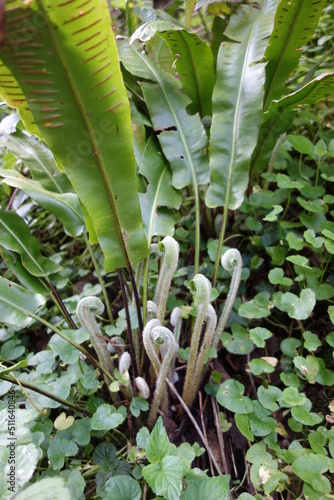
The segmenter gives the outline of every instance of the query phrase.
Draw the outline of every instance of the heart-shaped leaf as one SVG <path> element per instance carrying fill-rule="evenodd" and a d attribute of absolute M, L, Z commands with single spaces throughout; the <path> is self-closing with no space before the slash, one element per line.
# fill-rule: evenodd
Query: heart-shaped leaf
<path fill-rule="evenodd" d="M 107 404 L 102 404 L 97 410 L 94 414 L 91 420 L 91 425 L 93 430 L 108 430 L 113 429 L 117 427 L 125 421 L 126 415 L 126 409 L 124 406 L 120 406 L 117 410 L 115 406 Z"/>
<path fill-rule="evenodd" d="M 229 379 L 224 382 L 219 388 L 217 394 L 217 401 L 223 406 L 229 410 L 235 413 L 240 414 L 247 414 L 253 412 L 254 410 L 253 402 L 247 397 L 243 395 L 245 388 L 241 383 L 233 379 Z"/>
<path fill-rule="evenodd" d="M 62 412 L 56 419 L 54 422 L 54 427 L 58 430 L 65 430 L 71 427 L 74 421 L 74 417 L 71 415 L 70 415 L 67 417 L 65 412 Z"/>

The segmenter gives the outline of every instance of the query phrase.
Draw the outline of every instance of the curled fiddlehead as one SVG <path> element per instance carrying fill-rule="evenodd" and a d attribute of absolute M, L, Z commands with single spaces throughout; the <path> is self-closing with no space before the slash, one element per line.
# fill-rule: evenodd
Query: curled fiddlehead
<path fill-rule="evenodd" d="M 226 300 L 216 331 L 215 335 L 213 339 L 211 347 L 216 348 L 226 325 L 227 321 L 237 294 L 240 283 L 241 278 L 242 266 L 242 258 L 240 252 L 236 249 L 228 249 L 224 254 L 221 259 L 221 263 L 224 269 L 228 271 L 233 271 L 229 292 L 227 296 Z"/>
<path fill-rule="evenodd" d="M 165 346 L 164 352 L 160 366 L 159 372 L 157 374 L 156 386 L 147 423 L 149 428 L 152 428 L 156 419 L 159 406 L 162 402 L 162 408 L 165 413 L 168 409 L 167 400 L 164 402 L 164 395 L 167 394 L 166 389 L 165 381 L 167 377 L 170 365 L 175 353 L 175 339 L 173 334 L 169 329 L 162 326 L 157 326 L 152 329 L 150 335 L 153 341 L 160 346 Z"/>
<path fill-rule="evenodd" d="M 199 343 L 202 329 L 206 317 L 210 299 L 211 285 L 207 278 L 200 274 L 197 274 L 190 282 L 190 286 L 193 291 L 195 291 L 194 303 L 198 306 L 196 319 L 191 339 L 190 350 L 186 376 L 183 391 L 182 397 L 188 406 L 188 397 L 193 394 L 194 386 L 194 382 L 193 378 L 198 354 Z"/>
<path fill-rule="evenodd" d="M 115 379 L 113 377 L 114 367 L 111 357 L 99 326 L 96 320 L 96 317 L 104 313 L 104 306 L 101 300 L 94 296 L 88 297 L 82 298 L 77 305 L 76 311 L 77 317 L 81 325 L 90 335 L 90 341 L 98 357 L 100 363 L 104 369 L 104 378 L 109 388 L 109 383 Z"/>
<path fill-rule="evenodd" d="M 164 252 L 163 261 L 155 291 L 153 301 L 157 306 L 157 319 L 161 322 L 163 321 L 165 314 L 169 291 L 172 279 L 177 267 L 179 255 L 179 246 L 175 239 L 167 235 L 158 245 L 160 250 Z"/>
<path fill-rule="evenodd" d="M 138 377 L 135 379 L 135 383 L 138 391 L 138 395 L 143 398 L 146 399 L 148 399 L 150 395 L 150 391 L 149 387 L 144 378 L 140 377 Z"/>

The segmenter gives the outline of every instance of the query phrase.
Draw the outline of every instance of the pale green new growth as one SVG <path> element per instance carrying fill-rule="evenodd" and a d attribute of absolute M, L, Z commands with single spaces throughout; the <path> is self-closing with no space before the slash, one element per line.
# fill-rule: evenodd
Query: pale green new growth
<path fill-rule="evenodd" d="M 164 251 L 164 259 L 160 272 L 153 301 L 147 301 L 147 310 L 150 316 L 156 315 L 157 319 L 151 319 L 147 324 L 143 333 L 143 343 L 157 377 L 157 384 L 149 418 L 149 425 L 153 425 L 161 401 L 163 411 L 167 411 L 167 393 L 165 383 L 167 377 L 173 382 L 175 358 L 178 352 L 182 323 L 182 310 L 178 307 L 174 308 L 170 320 L 174 330 L 174 334 L 161 325 L 164 319 L 168 295 L 172 279 L 177 266 L 179 248 L 177 242 L 171 237 L 165 237 L 159 248 Z M 191 407 L 204 376 L 208 360 L 209 349 L 216 349 L 236 297 L 241 278 L 242 260 L 239 250 L 229 249 L 223 256 L 221 260 L 222 266 L 228 271 L 233 271 L 230 289 L 218 325 L 216 312 L 210 303 L 211 285 L 208 279 L 199 273 L 189 283 L 191 289 L 194 293 L 194 304 L 197 308 L 197 314 L 191 338 L 189 357 L 182 397 L 188 407 Z M 156 346 L 160 344 L 160 357 Z"/>
<path fill-rule="evenodd" d="M 167 395 L 165 381 L 167 377 L 170 365 L 175 353 L 175 340 L 174 336 L 170 330 L 162 326 L 155 326 L 150 333 L 151 338 L 157 345 L 165 346 L 164 352 L 162 355 L 162 360 L 159 371 L 157 375 L 156 387 L 147 423 L 149 428 L 152 428 L 157 416 L 157 412 L 161 401 L 162 403 L 162 409 L 166 414 L 168 410 L 168 397 L 164 402 L 164 395 Z"/>
<path fill-rule="evenodd" d="M 76 309 L 76 313 L 81 325 L 90 335 L 90 340 L 101 364 L 110 375 L 110 380 L 105 375 L 105 380 L 108 386 L 113 379 L 114 367 L 111 357 L 99 326 L 96 320 L 96 316 L 101 315 L 104 311 L 104 306 L 101 300 L 96 297 L 92 296 L 90 297 L 86 297 L 80 300 Z"/>
<path fill-rule="evenodd" d="M 150 395 L 150 390 L 148 385 L 144 379 L 145 378 L 140 377 L 136 377 L 135 382 L 138 391 L 138 395 L 143 398 L 146 399 L 148 399 Z"/>
<path fill-rule="evenodd" d="M 227 320 L 232 308 L 240 283 L 242 267 L 242 259 L 240 253 L 237 249 L 229 249 L 222 257 L 221 262 L 222 266 L 228 271 L 233 271 L 230 289 L 216 330 L 217 317 L 215 311 L 209 302 L 211 286 L 208 286 L 208 281 L 203 275 L 196 275 L 190 285 L 196 292 L 194 300 L 194 304 L 198 306 L 197 318 L 191 340 L 190 351 L 187 372 L 182 396 L 187 405 L 191 407 L 196 395 L 196 393 L 205 373 L 209 349 L 212 348 L 216 349 L 222 333 L 226 325 Z M 200 349 L 199 346 L 200 337 L 204 321 L 207 322 Z"/>
<path fill-rule="evenodd" d="M 196 291 L 194 301 L 195 305 L 198 305 L 197 315 L 191 339 L 190 351 L 186 377 L 184 385 L 182 397 L 189 407 L 195 396 L 199 381 L 193 380 L 198 354 L 199 343 L 203 325 L 206 317 L 210 299 L 211 287 L 210 281 L 201 274 L 197 274 L 190 283 L 191 288 Z"/>
<path fill-rule="evenodd" d="M 241 278 L 242 266 L 242 258 L 240 252 L 236 249 L 228 249 L 224 254 L 221 259 L 221 263 L 225 270 L 229 271 L 233 270 L 232 278 L 229 291 L 218 325 L 212 344 L 212 348 L 216 348 L 222 334 L 226 325 L 227 320 L 233 306 L 234 301 L 236 297 L 240 282 Z"/>
<path fill-rule="evenodd" d="M 167 236 L 159 244 L 159 249 L 164 252 L 163 262 L 156 287 L 153 301 L 157 306 L 157 319 L 161 322 L 163 321 L 165 314 L 168 296 L 169 291 L 172 279 L 177 267 L 179 255 L 179 246 L 174 238 Z"/>

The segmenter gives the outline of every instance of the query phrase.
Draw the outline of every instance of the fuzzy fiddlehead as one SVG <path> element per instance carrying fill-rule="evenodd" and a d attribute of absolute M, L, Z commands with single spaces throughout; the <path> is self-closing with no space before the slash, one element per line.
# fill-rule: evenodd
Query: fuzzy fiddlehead
<path fill-rule="evenodd" d="M 171 362 L 175 354 L 175 339 L 173 334 L 169 329 L 162 326 L 156 326 L 151 331 L 151 337 L 154 343 L 160 346 L 164 346 L 165 347 L 159 372 L 157 376 L 156 386 L 147 423 L 149 428 L 152 428 L 156 419 L 159 406 L 161 402 L 164 413 L 168 411 L 167 397 L 165 402 L 163 396 L 167 394 L 165 382 Z"/>
<path fill-rule="evenodd" d="M 179 246 L 175 239 L 167 235 L 159 244 L 159 249 L 164 252 L 163 261 L 155 291 L 153 302 L 158 306 L 157 315 L 157 319 L 161 322 L 163 321 L 165 314 L 169 291 L 172 279 L 177 267 L 179 255 Z"/>
<path fill-rule="evenodd" d="M 126 352 L 123 352 L 119 360 L 118 368 L 121 378 L 121 383 L 127 388 L 130 397 L 133 396 L 133 391 L 131 386 L 129 374 L 129 370 L 131 365 L 131 357 L 129 352 L 125 351 Z"/>
<path fill-rule="evenodd" d="M 193 291 L 195 291 L 194 304 L 198 306 L 196 319 L 191 339 L 190 350 L 186 376 L 184 385 L 182 398 L 188 406 L 192 406 L 188 403 L 195 393 L 199 384 L 199 380 L 194 379 L 195 370 L 198 353 L 199 343 L 203 325 L 206 317 L 210 299 L 211 285 L 208 279 L 201 274 L 197 274 L 190 282 L 190 286 Z"/>
<path fill-rule="evenodd" d="M 150 396 L 150 390 L 148 385 L 143 377 L 138 377 L 135 379 L 135 383 L 138 391 L 138 395 L 143 398 L 147 400 Z"/>
<path fill-rule="evenodd" d="M 229 292 L 227 296 L 225 304 L 214 336 L 211 347 L 216 348 L 226 325 L 227 321 L 237 294 L 240 283 L 241 278 L 242 266 L 242 258 L 240 252 L 236 249 L 228 249 L 224 254 L 221 259 L 221 263 L 224 269 L 228 271 L 233 271 Z"/>
<path fill-rule="evenodd" d="M 179 350 L 179 342 L 181 334 L 182 324 L 182 311 L 180 307 L 175 307 L 172 312 L 170 319 L 170 322 L 174 329 L 174 334 L 176 346 L 176 351 L 170 367 L 169 375 L 169 379 L 174 383 L 178 380 L 178 377 L 176 372 L 174 372 L 175 360 Z"/>
<path fill-rule="evenodd" d="M 147 316 L 149 320 L 157 317 L 158 308 L 154 301 L 149 300 L 148 302 L 147 300 Z"/>
<path fill-rule="evenodd" d="M 209 350 L 212 345 L 213 340 L 217 323 L 217 316 L 215 311 L 211 304 L 209 304 L 207 312 L 206 327 L 203 338 L 199 354 L 196 365 L 194 378 L 199 381 L 199 385 L 202 380 L 205 373 L 207 362 L 207 358 Z"/>
<path fill-rule="evenodd" d="M 122 377 L 123 376 L 128 372 L 128 371 L 131 365 L 131 357 L 129 353 L 130 352 L 125 351 L 121 356 L 119 360 L 119 371 Z"/>
<path fill-rule="evenodd" d="M 90 340 L 101 364 L 105 371 L 104 376 L 108 386 L 113 379 L 114 366 L 111 357 L 99 326 L 96 320 L 96 317 L 104 313 L 104 306 L 102 302 L 99 298 L 93 296 L 81 299 L 77 305 L 76 312 L 77 317 L 81 325 L 90 335 Z M 110 374 L 109 379 L 106 375 L 106 373 Z"/>
<path fill-rule="evenodd" d="M 153 366 L 155 373 L 159 373 L 160 367 L 160 361 L 153 341 L 151 335 L 153 328 L 160 326 L 160 321 L 156 319 L 151 319 L 147 324 L 143 332 L 143 344 Z"/>

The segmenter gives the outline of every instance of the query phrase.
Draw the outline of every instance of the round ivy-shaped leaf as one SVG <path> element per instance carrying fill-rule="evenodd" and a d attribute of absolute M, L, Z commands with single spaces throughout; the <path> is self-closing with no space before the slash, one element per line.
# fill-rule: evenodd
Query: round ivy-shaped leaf
<path fill-rule="evenodd" d="M 308 453 L 301 456 L 295 460 L 292 464 L 292 468 L 295 474 L 304 481 L 309 484 L 310 484 L 313 489 L 317 491 L 326 494 L 331 492 L 331 484 L 328 478 L 322 475 L 328 470 L 330 466 L 330 462 L 328 458 L 321 455 Z"/>
<path fill-rule="evenodd" d="M 103 443 L 105 442 L 101 443 L 96 447 L 94 451 L 93 456 L 94 463 L 98 465 L 102 465 L 106 463 L 110 464 L 116 459 L 116 455 L 117 451 L 115 447 L 112 443 Z"/>
<path fill-rule="evenodd" d="M 1 357 L 7 361 L 11 361 L 16 359 L 22 356 L 25 351 L 25 346 L 21 345 L 21 340 L 17 339 L 11 339 L 6 342 L 2 345 L 1 352 Z"/>
<path fill-rule="evenodd" d="M 250 338 L 257 347 L 262 348 L 265 346 L 265 340 L 269 339 L 273 334 L 268 329 L 261 327 L 256 327 L 254 328 L 249 330 L 249 334 Z"/>
<path fill-rule="evenodd" d="M 295 366 L 301 373 L 310 383 L 314 383 L 316 377 L 320 371 L 322 367 L 323 362 L 321 359 L 314 356 L 309 355 L 305 358 L 301 356 L 296 356 L 293 361 Z"/>
<path fill-rule="evenodd" d="M 243 303 L 239 308 L 238 312 L 239 316 L 248 318 L 249 319 L 257 319 L 269 316 L 270 312 L 271 304 L 269 300 L 270 296 L 269 292 L 259 292 L 251 301 Z"/>
<path fill-rule="evenodd" d="M 91 420 L 91 426 L 93 430 L 108 430 L 113 429 L 117 427 L 123 423 L 126 417 L 126 409 L 123 405 L 117 409 L 115 406 L 107 404 L 102 404 L 97 410 L 94 414 Z"/>
<path fill-rule="evenodd" d="M 312 449 L 316 454 L 327 456 L 327 453 L 325 448 L 323 447 L 326 445 L 327 441 L 327 436 L 323 434 L 324 433 L 318 431 L 314 431 L 309 434 L 309 442 Z"/>
<path fill-rule="evenodd" d="M 250 424 L 249 419 L 247 414 L 235 414 L 235 423 L 237 427 L 239 430 L 247 440 L 253 442 L 254 440 L 254 436 L 251 430 L 250 429 Z"/>
<path fill-rule="evenodd" d="M 280 405 L 286 407 L 290 408 L 288 407 L 300 406 L 304 404 L 307 400 L 307 399 L 304 393 L 300 393 L 295 387 L 289 387 L 284 389 L 281 395 L 280 401 Z"/>
<path fill-rule="evenodd" d="M 329 333 L 326 337 L 326 342 L 332 347 L 334 347 L 334 332 Z M 333 355 L 334 357 L 334 353 L 333 351 Z"/>
<path fill-rule="evenodd" d="M 130 410 L 132 414 L 136 417 L 139 417 L 141 411 L 146 411 L 150 408 L 147 402 L 144 398 L 140 397 L 133 397 L 130 404 Z"/>
<path fill-rule="evenodd" d="M 136 480 L 129 476 L 123 475 L 118 476 L 114 476 L 107 480 L 102 489 L 98 490 L 100 495 L 104 500 L 140 500 L 141 496 L 141 489 L 139 485 Z"/>
<path fill-rule="evenodd" d="M 308 212 L 317 213 L 325 213 L 328 209 L 328 208 L 325 202 L 321 199 L 309 199 L 307 200 L 301 197 L 297 197 L 297 200 L 300 205 Z"/>
<path fill-rule="evenodd" d="M 293 189 L 295 188 L 300 189 L 305 185 L 298 181 L 290 181 L 292 180 L 288 176 L 284 174 L 278 173 L 277 176 L 277 184 L 279 188 L 284 189 Z"/>
<path fill-rule="evenodd" d="M 285 484 L 288 480 L 289 479 L 287 475 L 279 471 L 277 471 L 270 475 L 269 479 L 265 482 L 264 489 L 265 493 L 269 495 L 275 491 L 277 490 L 277 488 L 283 484 Z"/>
<path fill-rule="evenodd" d="M 199 481 L 196 481 L 189 485 L 185 492 L 182 494 L 181 499 L 184 500 L 202 500 L 205 498 L 212 500 L 230 500 L 229 487 L 229 482 L 230 476 L 224 475 L 225 476 L 211 477 L 206 477 Z"/>
<path fill-rule="evenodd" d="M 288 424 L 290 428 L 293 432 L 298 433 L 302 431 L 303 427 L 303 425 L 299 422 L 295 422 L 297 421 L 293 418 L 289 418 L 288 420 Z"/>
<path fill-rule="evenodd" d="M 320 424 L 323 419 L 323 417 L 313 412 L 311 412 L 307 410 L 301 406 L 294 406 L 291 410 L 292 417 L 298 422 L 299 422 L 304 425 L 309 426 L 313 426 L 315 425 Z"/>
<path fill-rule="evenodd" d="M 282 394 L 282 391 L 278 388 L 273 386 L 269 386 L 266 388 L 262 386 L 260 386 L 257 391 L 258 399 L 264 408 L 271 410 L 273 412 L 277 411 L 279 408 L 279 404 L 278 406 L 277 401 L 281 398 Z"/>
<path fill-rule="evenodd" d="M 334 323 L 334 306 L 329 306 L 327 310 L 328 312 L 329 317 L 333 325 Z"/>
<path fill-rule="evenodd" d="M 309 352 L 314 351 L 318 349 L 322 344 L 317 335 L 314 334 L 306 330 L 303 334 L 304 342 L 304 346 Z"/>
<path fill-rule="evenodd" d="M 275 371 L 275 367 L 271 364 L 264 360 L 260 358 L 256 359 L 252 359 L 250 363 L 249 364 L 251 371 L 253 375 L 258 376 L 264 373 L 271 373 Z"/>
<path fill-rule="evenodd" d="M 312 312 L 316 302 L 315 294 L 312 290 L 307 288 L 302 290 L 299 297 L 292 293 L 288 292 L 281 295 L 280 300 L 280 304 L 282 309 L 288 314 L 290 318 L 301 320 L 304 320 L 308 318 Z"/>
<path fill-rule="evenodd" d="M 56 419 L 54 422 L 54 425 L 57 430 L 65 430 L 72 426 L 72 425 L 74 421 L 74 417 L 71 415 L 70 415 L 67 417 L 65 412 L 62 412 Z"/>
<path fill-rule="evenodd" d="M 223 345 L 229 353 L 242 355 L 249 354 L 253 350 L 254 346 L 252 341 L 249 336 L 249 334 L 246 329 L 241 326 L 237 324 L 233 324 L 231 328 L 232 332 L 232 335 L 224 331 L 221 337 L 221 341 Z"/>
<path fill-rule="evenodd" d="M 61 498 L 63 500 L 71 500 L 71 493 L 65 486 L 63 478 L 54 477 L 56 478 L 44 478 L 29 486 L 17 495 L 15 496 L 16 500 L 35 500 L 38 498 L 43 498 L 43 500 L 53 500 L 57 498 Z"/>
<path fill-rule="evenodd" d="M 286 373 L 284 372 L 280 374 L 280 378 L 284 385 L 288 387 L 293 387 L 298 388 L 300 385 L 300 380 L 295 373 Z"/>
<path fill-rule="evenodd" d="M 246 459 L 249 463 L 253 464 L 257 463 L 261 464 L 266 462 L 272 459 L 272 457 L 266 450 L 266 445 L 263 440 L 259 442 L 254 444 L 248 449 L 248 450 L 246 454 Z"/>
<path fill-rule="evenodd" d="M 331 370 L 320 366 L 320 369 L 318 374 L 316 375 L 315 380 L 318 383 L 322 385 L 330 387 L 334 385 L 334 372 Z"/>
<path fill-rule="evenodd" d="M 142 427 L 138 432 L 136 438 L 136 443 L 138 447 L 139 448 L 146 449 L 147 443 L 150 435 L 149 431 L 147 427 Z"/>
<path fill-rule="evenodd" d="M 145 480 L 156 495 L 160 495 L 171 500 L 179 500 L 182 487 L 183 467 L 183 462 L 179 457 L 167 455 L 160 462 L 156 462 L 144 467 L 142 473 Z"/>
<path fill-rule="evenodd" d="M 71 494 L 71 500 L 81 500 L 83 497 L 84 489 L 86 484 L 84 479 L 78 470 L 71 470 L 65 470 L 60 472 L 61 476 L 65 481 L 65 483 Z"/>
<path fill-rule="evenodd" d="M 323 243 L 324 243 L 324 238 L 322 237 L 316 237 L 316 233 L 311 229 L 307 229 L 304 233 L 303 235 L 307 243 L 308 243 L 312 246 L 317 249 L 319 249 L 321 248 Z"/>
<path fill-rule="evenodd" d="M 286 356 L 293 358 L 298 355 L 297 350 L 301 345 L 301 341 L 298 339 L 291 337 L 289 338 L 283 339 L 280 346 L 283 353 Z"/>
<path fill-rule="evenodd" d="M 65 457 L 74 456 L 78 453 L 79 449 L 77 445 L 73 441 L 66 439 L 61 438 L 58 438 L 50 440 L 48 451 L 48 456 L 50 463 L 51 467 L 55 470 L 59 470 L 63 467 L 64 463 Z"/>
<path fill-rule="evenodd" d="M 277 215 L 283 211 L 283 207 L 280 205 L 273 205 L 273 210 L 269 213 L 263 218 L 263 221 L 266 221 L 273 222 L 277 220 Z"/>
<path fill-rule="evenodd" d="M 224 382 L 219 388 L 216 396 L 217 400 L 222 406 L 235 413 L 240 414 L 245 414 L 252 413 L 254 410 L 253 402 L 247 397 L 243 395 L 245 389 L 244 385 L 237 381 L 233 379 L 229 379 Z"/>
<path fill-rule="evenodd" d="M 146 448 L 146 455 L 149 462 L 156 462 L 161 460 L 168 454 L 170 445 L 167 433 L 164 427 L 162 417 L 160 416 L 157 421 L 147 441 Z"/>
<path fill-rule="evenodd" d="M 184 474 L 187 474 L 191 468 L 192 463 L 195 458 L 195 452 L 193 448 L 188 442 L 183 442 L 177 449 L 177 453 L 183 462 L 184 470 Z"/>
<path fill-rule="evenodd" d="M 57 334 L 54 334 L 51 338 L 49 342 L 49 347 L 59 356 L 61 360 L 67 364 L 71 364 L 78 360 L 80 353 L 76 348 Z M 89 339 L 89 333 L 85 331 L 80 329 L 81 330 L 65 330 L 66 335 L 74 341 L 79 344 L 80 344 Z"/>
<path fill-rule="evenodd" d="M 248 416 L 251 427 L 251 430 L 255 437 L 256 436 L 266 436 L 272 432 L 274 432 L 276 427 L 277 423 L 275 419 L 271 417 L 265 417 L 259 418 L 257 415 L 253 414 L 248 415 Z"/>
<path fill-rule="evenodd" d="M 277 267 L 269 271 L 268 278 L 271 284 L 279 284 L 283 286 L 291 286 L 293 282 L 290 278 L 288 278 L 284 277 L 284 272 L 282 268 Z"/>

